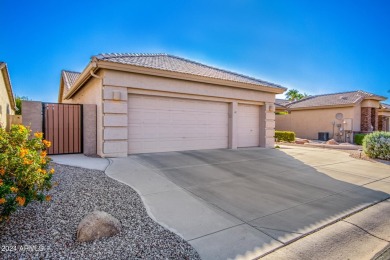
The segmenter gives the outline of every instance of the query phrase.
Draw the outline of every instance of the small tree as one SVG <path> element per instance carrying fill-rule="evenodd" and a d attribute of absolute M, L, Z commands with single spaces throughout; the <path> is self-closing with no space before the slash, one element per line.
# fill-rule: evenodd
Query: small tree
<path fill-rule="evenodd" d="M 15 99 L 15 101 L 17 109 L 16 113 L 17 115 L 21 115 L 22 113 L 22 101 L 24 100 L 28 100 L 30 99 L 26 96 L 16 96 Z"/>

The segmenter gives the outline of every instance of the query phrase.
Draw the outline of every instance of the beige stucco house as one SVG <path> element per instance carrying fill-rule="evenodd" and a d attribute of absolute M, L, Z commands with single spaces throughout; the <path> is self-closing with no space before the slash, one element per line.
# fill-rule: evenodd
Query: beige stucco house
<path fill-rule="evenodd" d="M 9 74 L 8 69 L 6 63 L 2 62 L 0 62 L 0 123 L 2 127 L 7 128 L 9 123 L 9 115 L 11 115 L 15 114 L 15 101 L 13 93 Z"/>
<path fill-rule="evenodd" d="M 285 100 L 276 100 L 277 111 L 288 111 L 288 115 L 276 115 L 276 130 L 285 130 L 294 131 L 297 137 L 311 139 L 318 139 L 318 133 L 329 133 L 329 138 L 333 138 L 342 141 L 353 142 L 353 133 L 366 133 L 374 131 L 389 131 L 390 106 L 380 103 L 387 98 L 359 90 L 355 91 L 312 96 L 293 102 L 289 102 Z"/>
<path fill-rule="evenodd" d="M 164 54 L 127 54 L 106 54 L 94 56 L 82 73 L 77 73 L 64 71 L 61 78 L 59 98 L 59 103 L 97 104 L 97 154 L 105 157 L 128 156 L 126 154 L 203 149 L 249 147 L 274 147 L 275 107 L 275 94 L 283 93 L 286 89 L 278 85 L 243 75 L 209 66 L 175 56 Z"/>

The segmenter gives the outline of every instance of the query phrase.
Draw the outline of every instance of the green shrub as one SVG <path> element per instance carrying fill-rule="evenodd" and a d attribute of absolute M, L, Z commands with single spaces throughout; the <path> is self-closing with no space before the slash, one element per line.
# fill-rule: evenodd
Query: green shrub
<path fill-rule="evenodd" d="M 364 137 L 368 134 L 355 134 L 354 137 L 354 143 L 358 145 L 362 145 L 363 143 L 363 141 Z"/>
<path fill-rule="evenodd" d="M 294 142 L 295 140 L 295 133 L 290 131 L 275 131 L 275 137 L 276 141 L 280 142 L 281 141 L 290 142 Z"/>
<path fill-rule="evenodd" d="M 290 114 L 286 111 L 279 111 L 274 113 L 277 115 L 286 115 Z"/>
<path fill-rule="evenodd" d="M 390 132 L 373 132 L 375 133 L 368 134 L 363 140 L 363 149 L 366 154 L 370 157 L 373 158 L 377 158 L 386 160 L 390 160 Z"/>
<path fill-rule="evenodd" d="M 52 186 L 51 179 L 55 169 L 47 170 L 50 160 L 46 153 L 46 148 L 50 146 L 50 142 L 42 139 L 43 133 L 35 133 L 33 138 L 29 138 L 31 130 L 21 125 L 13 125 L 8 133 L 0 127 L 0 221 L 6 220 L 19 206 L 26 206 L 32 201 L 37 200 L 39 201 L 50 200 L 50 196 L 45 195 L 45 191 L 48 191 Z"/>

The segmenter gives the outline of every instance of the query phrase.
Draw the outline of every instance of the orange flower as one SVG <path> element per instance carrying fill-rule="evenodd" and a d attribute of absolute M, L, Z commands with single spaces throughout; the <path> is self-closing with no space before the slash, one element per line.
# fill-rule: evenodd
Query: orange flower
<path fill-rule="evenodd" d="M 34 162 L 31 160 L 29 160 L 25 158 L 24 157 L 23 164 L 28 165 L 30 165 Z"/>
<path fill-rule="evenodd" d="M 3 184 L 3 180 L 1 178 L 0 180 L 0 186 L 4 185 Z"/>
<path fill-rule="evenodd" d="M 51 142 L 46 140 L 42 140 L 42 141 L 47 148 L 49 148 L 51 146 Z"/>
<path fill-rule="evenodd" d="M 55 170 L 53 167 L 50 171 L 51 174 L 54 174 Z"/>
<path fill-rule="evenodd" d="M 45 199 L 46 201 L 50 201 L 52 198 L 52 196 L 48 195 L 46 195 Z"/>
<path fill-rule="evenodd" d="M 46 157 L 47 153 L 46 151 L 42 151 L 40 155 L 42 156 L 40 157 Z"/>
<path fill-rule="evenodd" d="M 4 176 L 3 175 L 5 174 L 5 170 L 6 169 L 2 168 L 0 170 L 0 175 Z"/>
<path fill-rule="evenodd" d="M 37 138 L 42 139 L 43 135 L 43 133 L 41 132 L 38 132 L 34 133 L 34 136 Z"/>
<path fill-rule="evenodd" d="M 20 197 L 18 195 L 15 200 L 17 201 L 20 206 L 24 206 L 25 202 L 26 199 L 24 197 Z"/>
<path fill-rule="evenodd" d="M 27 155 L 29 151 L 29 150 L 25 148 L 21 148 L 20 151 L 20 157 L 22 158 L 26 156 L 24 155 Z"/>
<path fill-rule="evenodd" d="M 43 174 L 43 175 L 47 173 L 46 170 L 42 169 L 38 169 L 38 172 Z"/>
<path fill-rule="evenodd" d="M 6 201 L 6 199 L 4 198 L 0 198 L 0 205 L 5 203 Z"/>
<path fill-rule="evenodd" d="M 16 193 L 18 192 L 18 188 L 14 187 L 12 187 L 10 188 L 11 192 Z"/>
<path fill-rule="evenodd" d="M 40 164 L 45 164 L 46 162 L 46 161 L 43 157 L 40 162 L 42 163 Z"/>

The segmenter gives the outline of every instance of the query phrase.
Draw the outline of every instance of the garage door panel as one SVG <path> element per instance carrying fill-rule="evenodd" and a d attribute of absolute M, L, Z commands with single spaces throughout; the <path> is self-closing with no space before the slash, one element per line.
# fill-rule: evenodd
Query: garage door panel
<path fill-rule="evenodd" d="M 152 124 L 147 127 L 141 124 L 131 124 L 130 126 L 128 135 L 129 139 L 138 139 L 161 138 L 197 138 L 201 135 L 201 138 L 212 137 L 220 137 L 225 140 L 228 136 L 228 130 L 224 127 L 203 126 L 189 125 L 191 126 L 186 125 L 178 126 L 172 129 L 170 125 Z"/>
<path fill-rule="evenodd" d="M 128 114 L 128 135 L 129 153 L 136 153 L 157 152 L 202 149 L 227 148 L 228 144 L 228 104 L 215 102 L 179 99 L 173 98 L 133 95 L 129 95 Z"/>
<path fill-rule="evenodd" d="M 238 147 L 254 147 L 260 145 L 260 106 L 256 105 L 239 104 L 238 107 Z"/>

